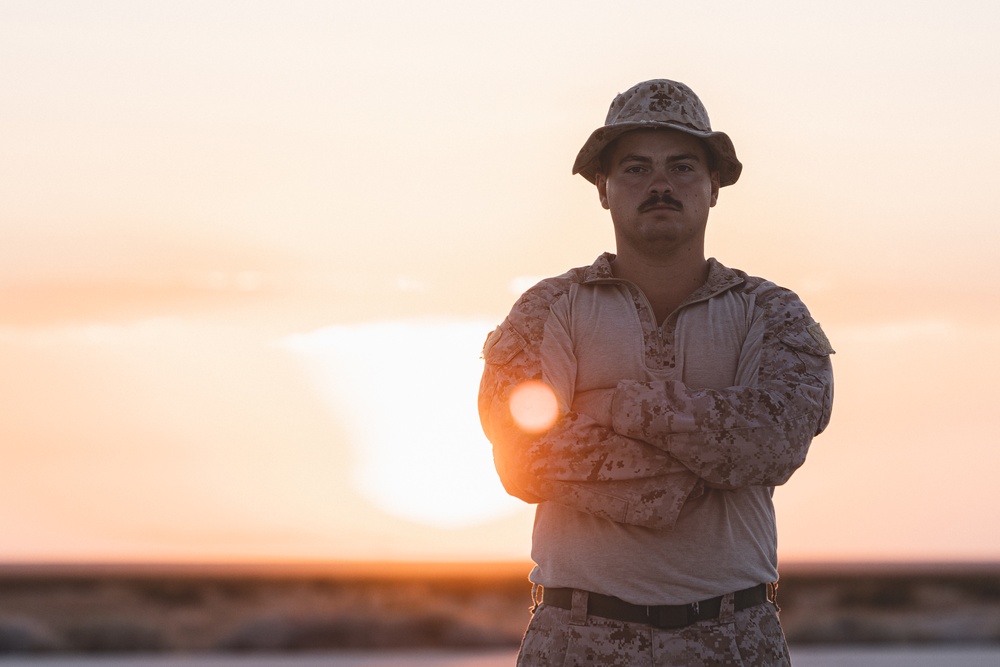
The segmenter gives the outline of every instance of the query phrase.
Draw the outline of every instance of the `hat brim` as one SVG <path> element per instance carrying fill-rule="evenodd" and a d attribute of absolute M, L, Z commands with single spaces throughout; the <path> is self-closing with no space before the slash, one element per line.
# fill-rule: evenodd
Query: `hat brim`
<path fill-rule="evenodd" d="M 599 161 L 601 153 L 608 145 L 627 132 L 644 129 L 668 129 L 680 131 L 703 140 L 707 148 L 714 154 L 720 177 L 720 186 L 731 185 L 737 181 L 742 171 L 742 165 L 737 158 L 734 145 L 729 137 L 724 132 L 695 130 L 682 124 L 660 121 L 643 120 L 637 121 L 625 122 L 599 128 L 593 132 L 579 153 L 573 167 L 573 175 L 578 173 L 594 184 L 600 167 Z"/>

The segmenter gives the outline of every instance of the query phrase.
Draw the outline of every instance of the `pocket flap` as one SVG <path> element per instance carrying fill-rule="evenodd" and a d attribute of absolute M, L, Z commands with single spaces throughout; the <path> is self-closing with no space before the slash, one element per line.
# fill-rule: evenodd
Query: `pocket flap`
<path fill-rule="evenodd" d="M 495 365 L 505 365 L 519 353 L 526 345 L 525 339 L 512 327 L 507 320 L 500 325 L 488 336 L 483 349 L 483 356 L 486 362 Z"/>
<path fill-rule="evenodd" d="M 804 327 L 797 327 L 781 335 L 781 340 L 787 345 L 795 350 L 818 356 L 825 356 L 836 353 L 819 323 L 814 322 Z"/>

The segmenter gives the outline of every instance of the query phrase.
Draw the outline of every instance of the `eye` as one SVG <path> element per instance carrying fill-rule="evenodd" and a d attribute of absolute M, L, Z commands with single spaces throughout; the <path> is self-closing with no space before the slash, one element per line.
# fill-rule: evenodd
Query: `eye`
<path fill-rule="evenodd" d="M 679 164 L 674 167 L 675 171 L 690 172 L 694 171 L 694 169 L 691 165 L 687 164 Z"/>
<path fill-rule="evenodd" d="M 633 165 L 625 169 L 625 173 L 634 174 L 643 173 L 647 170 L 643 167 L 638 165 Z"/>

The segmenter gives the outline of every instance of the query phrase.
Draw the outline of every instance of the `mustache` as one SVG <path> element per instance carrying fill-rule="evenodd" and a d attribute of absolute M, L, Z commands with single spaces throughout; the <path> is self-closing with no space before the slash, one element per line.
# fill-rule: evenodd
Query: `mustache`
<path fill-rule="evenodd" d="M 673 198 L 669 194 L 665 193 L 662 195 L 653 194 L 638 206 L 638 212 L 645 212 L 651 208 L 662 203 L 675 208 L 680 211 L 682 207 L 682 203 Z"/>

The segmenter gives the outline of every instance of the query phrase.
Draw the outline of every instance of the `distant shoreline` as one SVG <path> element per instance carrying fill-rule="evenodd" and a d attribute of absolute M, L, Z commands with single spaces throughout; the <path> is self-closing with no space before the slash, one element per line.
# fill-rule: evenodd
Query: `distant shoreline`
<path fill-rule="evenodd" d="M 530 563 L 522 561 L 482 562 L 285 562 L 261 563 L 93 563 L 0 563 L 0 652 L 276 652 L 345 649 L 516 648 L 530 617 Z M 782 565 L 777 599 L 787 640 L 800 645 L 973 643 L 1000 645 L 1000 562 L 885 562 L 793 562 Z"/>
<path fill-rule="evenodd" d="M 60 578 L 93 577 L 261 578 L 265 579 L 334 578 L 368 579 L 453 578 L 492 578 L 505 579 L 518 576 L 526 577 L 532 566 L 531 562 L 513 561 L 427 562 L 393 561 L 209 562 L 165 562 L 14 562 L 0 563 L 0 579 L 50 577 Z"/>
<path fill-rule="evenodd" d="M 453 578 L 502 579 L 527 575 L 533 564 L 528 561 L 433 561 L 294 561 L 272 562 L 88 562 L 0 562 L 0 579 L 51 577 L 59 578 L 92 577 L 266 578 L 296 579 L 321 577 L 363 579 Z M 783 576 L 910 576 L 930 575 L 991 576 L 1000 575 L 1000 561 L 795 561 L 781 564 L 779 570 Z"/>

